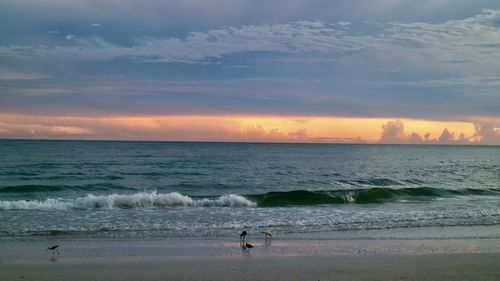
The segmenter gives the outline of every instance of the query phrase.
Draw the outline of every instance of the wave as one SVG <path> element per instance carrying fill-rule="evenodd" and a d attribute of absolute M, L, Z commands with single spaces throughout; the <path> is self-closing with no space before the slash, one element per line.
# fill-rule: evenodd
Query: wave
<path fill-rule="evenodd" d="M 72 199 L 50 198 L 43 200 L 24 200 L 0 201 L 0 210 L 30 210 L 37 209 L 41 210 L 86 209 L 155 208 L 186 207 L 271 207 L 304 206 L 341 204 L 380 204 L 394 202 L 418 202 L 462 196 L 468 197 L 475 196 L 500 196 L 500 189 L 465 189 L 455 190 L 436 188 L 424 187 L 420 188 L 384 188 L 350 189 L 326 191 L 319 191 L 297 190 L 277 192 L 269 192 L 264 194 L 243 196 L 234 194 L 206 197 L 196 196 L 192 197 L 175 192 L 170 193 L 146 192 L 140 192 L 132 194 L 88 195 Z"/>
<path fill-rule="evenodd" d="M 251 207 L 257 204 L 240 195 L 231 194 L 227 195 L 222 195 L 216 198 L 203 198 L 195 199 L 177 192 L 163 194 L 155 192 L 141 192 L 133 194 L 116 194 L 96 196 L 92 194 L 74 199 L 51 198 L 43 200 L 26 200 L 0 201 L 0 210 L 32 210 L 36 209 L 43 210 L 85 209 L 99 208 L 104 209 L 129 208 L 178 207 Z"/>
<path fill-rule="evenodd" d="M 391 186 L 400 186 L 405 184 L 403 183 L 392 179 L 384 178 L 371 178 L 367 179 L 349 180 L 338 180 L 339 183 L 347 184 L 355 186 L 384 186 L 382 187 Z"/>
<path fill-rule="evenodd" d="M 500 196 L 500 189 L 467 189 L 455 190 L 424 187 L 419 188 L 379 188 L 357 189 L 350 189 L 326 191 L 318 191 L 298 190 L 279 192 L 272 192 L 261 195 L 249 196 L 249 198 L 255 199 L 260 207 L 273 207 L 297 205 L 313 205 L 344 204 L 353 203 L 358 204 L 383 203 L 412 201 L 410 202 L 431 200 L 439 198 L 447 198 L 461 196 Z"/>
<path fill-rule="evenodd" d="M 95 191 L 100 191 L 123 190 L 134 190 L 125 186 L 111 183 L 96 183 L 98 184 L 76 185 L 22 185 L 6 186 L 0 187 L 0 193 L 21 193 L 44 192 L 71 191 L 88 191 L 86 192 Z"/>

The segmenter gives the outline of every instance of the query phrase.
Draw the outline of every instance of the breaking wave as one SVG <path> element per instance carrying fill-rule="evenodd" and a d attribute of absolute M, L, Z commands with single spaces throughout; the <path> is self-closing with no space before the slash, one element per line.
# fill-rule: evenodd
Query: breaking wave
<path fill-rule="evenodd" d="M 115 194 L 98 196 L 90 194 L 84 197 L 79 197 L 75 199 L 50 198 L 43 200 L 26 200 L 0 201 L 0 209 L 5 210 L 29 210 L 38 209 L 42 210 L 57 209 L 61 210 L 66 209 L 82 209 L 101 208 L 105 209 L 126 208 L 151 208 L 155 207 L 159 208 L 176 207 L 249 207 L 256 206 L 256 204 L 242 196 L 233 194 L 226 195 L 222 195 L 216 198 L 202 198 L 194 199 L 190 197 L 176 192 L 164 194 L 153 192 L 140 192 L 133 194 Z"/>
<path fill-rule="evenodd" d="M 441 198 L 450 198 L 460 196 L 500 196 L 500 189 L 468 189 L 454 190 L 437 188 L 422 187 L 418 188 L 378 188 L 356 189 L 350 189 L 326 191 L 319 191 L 297 190 L 281 192 L 270 192 L 263 195 L 253 196 L 248 197 L 257 200 L 259 206 L 266 207 L 271 207 L 297 205 L 316 205 L 339 204 L 355 203 L 356 204 L 363 204 L 399 202 L 410 202 L 434 200 Z"/>
<path fill-rule="evenodd" d="M 500 196 L 500 189 L 465 189 L 455 190 L 436 188 L 423 187 L 419 188 L 384 188 L 350 189 L 323 191 L 294 190 L 290 191 L 271 192 L 255 195 L 243 195 L 233 194 L 207 197 L 197 196 L 192 197 L 175 192 L 170 193 L 146 192 L 140 192 L 132 194 L 121 194 L 99 195 L 88 194 L 87 196 L 70 199 L 58 198 L 50 198 L 42 200 L 22 200 L 0 201 L 0 210 L 30 210 L 37 209 L 41 210 L 60 209 L 111 209 L 144 208 L 196 207 L 275 207 L 298 206 L 330 205 L 337 204 L 381 204 L 395 202 L 420 202 L 445 198 L 483 196 Z"/>

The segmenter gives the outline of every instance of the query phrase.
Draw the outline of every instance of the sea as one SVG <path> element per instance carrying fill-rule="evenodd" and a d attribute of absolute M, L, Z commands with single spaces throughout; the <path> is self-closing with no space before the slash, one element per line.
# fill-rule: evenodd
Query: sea
<path fill-rule="evenodd" d="M 186 142 L 81 141 L 0 140 L 0 241 L 87 239 L 226 239 L 237 237 L 244 229 L 252 236 L 268 230 L 278 239 L 427 239 L 500 238 L 500 146 L 341 144 L 238 143 Z"/>

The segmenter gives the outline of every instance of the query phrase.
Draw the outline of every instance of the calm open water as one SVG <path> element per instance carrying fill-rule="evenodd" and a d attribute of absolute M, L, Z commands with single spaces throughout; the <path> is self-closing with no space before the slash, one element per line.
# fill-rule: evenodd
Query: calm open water
<path fill-rule="evenodd" d="M 178 142 L 34 141 L 0 140 L 0 239 L 93 238 L 218 238 L 235 237 L 243 228 L 253 235 L 268 229 L 283 238 L 305 239 L 310 238 L 340 239 L 363 238 L 500 238 L 500 146 L 366 145 L 217 143 Z"/>

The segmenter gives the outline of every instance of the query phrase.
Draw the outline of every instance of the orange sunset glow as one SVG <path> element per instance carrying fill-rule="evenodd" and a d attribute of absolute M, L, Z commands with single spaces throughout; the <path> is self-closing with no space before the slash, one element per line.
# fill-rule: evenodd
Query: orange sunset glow
<path fill-rule="evenodd" d="M 106 139 L 190 141 L 195 140 L 208 141 L 305 142 L 331 143 L 424 142 L 438 142 L 446 129 L 448 135 L 442 141 L 451 142 L 474 143 L 480 140 L 480 136 L 476 133 L 477 127 L 473 122 L 459 122 L 385 118 L 356 118 L 334 117 L 292 116 L 242 116 L 238 115 L 204 116 L 193 115 L 189 116 L 105 116 L 97 117 L 45 116 L 34 116 L 3 114 L 0 118 L 0 134 L 6 137 L 15 136 L 44 139 L 48 138 L 71 139 Z"/>

